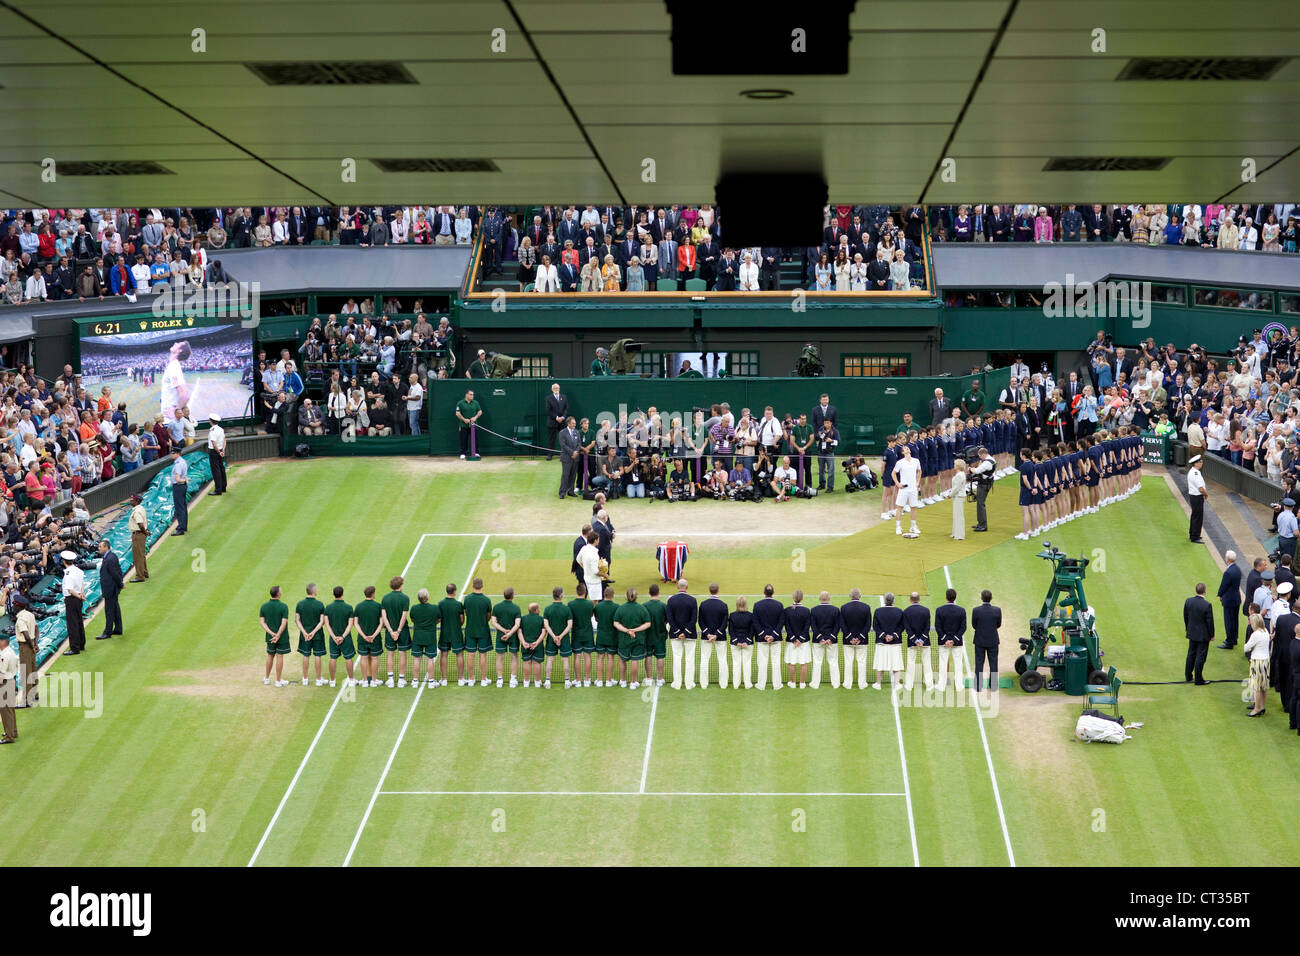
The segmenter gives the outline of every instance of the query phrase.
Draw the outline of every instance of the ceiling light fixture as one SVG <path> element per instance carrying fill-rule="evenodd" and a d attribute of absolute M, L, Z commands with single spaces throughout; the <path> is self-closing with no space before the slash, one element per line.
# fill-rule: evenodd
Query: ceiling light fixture
<path fill-rule="evenodd" d="M 793 95 L 792 91 L 784 89 L 768 88 L 755 88 L 741 91 L 740 95 L 751 99 L 760 100 L 772 100 L 785 98 Z"/>

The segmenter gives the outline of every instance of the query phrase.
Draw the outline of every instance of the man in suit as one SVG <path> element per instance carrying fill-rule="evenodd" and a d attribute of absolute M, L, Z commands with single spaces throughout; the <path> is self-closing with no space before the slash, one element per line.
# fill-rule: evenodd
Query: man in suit
<path fill-rule="evenodd" d="M 612 574 L 612 546 L 613 530 L 608 518 L 607 512 L 602 508 L 596 513 L 591 526 L 598 536 L 597 549 L 599 556 L 606 561 Z M 612 577 L 605 582 L 610 584 L 614 583 Z"/>
<path fill-rule="evenodd" d="M 977 692 L 983 688 L 984 666 L 987 659 L 990 676 L 989 686 L 991 690 L 998 690 L 998 656 L 1000 640 L 999 631 L 1002 621 L 1001 608 L 991 604 L 992 594 L 990 590 L 986 589 L 981 592 L 981 605 L 971 611 L 971 621 L 975 651 L 975 688 Z"/>
<path fill-rule="evenodd" d="M 946 603 L 937 608 L 934 614 L 934 624 L 938 645 L 937 690 L 944 691 L 947 686 L 949 664 L 951 660 L 953 681 L 958 688 L 963 687 L 964 659 L 963 639 L 967 626 L 965 609 L 956 603 L 957 592 L 949 587 L 945 593 Z"/>
<path fill-rule="evenodd" d="M 1185 681 L 1199 685 L 1207 685 L 1202 673 L 1210 642 L 1214 636 L 1214 619 L 1212 607 L 1205 598 L 1206 586 L 1202 581 L 1196 584 L 1196 594 L 1185 601 L 1183 611 L 1186 638 L 1188 642 L 1188 649 L 1185 663 Z"/>
<path fill-rule="evenodd" d="M 119 561 L 106 540 L 100 540 L 98 548 L 101 559 L 99 570 L 100 589 L 104 599 L 105 623 L 103 632 L 95 639 L 104 640 L 123 633 L 119 597 L 124 585 L 124 578 Z"/>
<path fill-rule="evenodd" d="M 709 597 L 699 603 L 697 616 L 700 632 L 698 647 L 700 659 L 699 682 L 702 688 L 709 687 L 709 666 L 715 648 L 717 652 L 719 685 L 723 690 L 728 688 L 727 631 L 729 608 L 718 596 L 720 587 L 716 581 L 709 585 Z"/>
<path fill-rule="evenodd" d="M 581 278 L 579 269 L 568 262 L 561 262 L 557 269 L 557 273 L 561 292 L 576 292 L 578 284 Z"/>
<path fill-rule="evenodd" d="M 697 258 L 699 266 L 699 277 L 705 281 L 707 288 L 712 288 L 718 273 L 721 256 L 720 244 L 712 236 L 697 245 Z"/>
<path fill-rule="evenodd" d="M 698 609 L 696 599 L 688 593 L 688 581 L 683 578 L 677 581 L 677 591 L 666 603 L 666 614 L 669 638 L 674 642 L 673 647 L 672 681 L 670 685 L 673 689 L 682 689 L 684 676 L 686 690 L 695 688 L 695 655 L 697 636 L 696 626 Z"/>
<path fill-rule="evenodd" d="M 844 687 L 852 690 L 855 666 L 857 671 L 859 688 L 865 690 L 868 686 L 867 673 L 872 611 L 871 606 L 861 600 L 861 590 L 855 587 L 850 592 L 850 601 L 839 608 L 840 625 L 843 633 L 844 659 Z"/>
<path fill-rule="evenodd" d="M 759 264 L 759 287 L 761 291 L 780 291 L 780 273 L 781 249 L 776 247 L 762 247 L 761 252 L 761 260 Z"/>
<path fill-rule="evenodd" d="M 935 388 L 934 397 L 929 403 L 932 426 L 936 426 L 944 420 L 952 417 L 953 409 L 952 401 L 946 397 L 942 388 Z"/>
<path fill-rule="evenodd" d="M 824 422 L 829 421 L 834 425 L 838 426 L 838 415 L 836 407 L 830 403 L 828 393 L 822 393 L 819 398 L 819 404 L 812 409 L 810 418 L 814 433 L 821 432 Z"/>
<path fill-rule="evenodd" d="M 593 526 L 589 523 L 583 525 L 580 535 L 576 537 L 573 543 L 573 558 L 571 569 L 577 580 L 578 585 L 581 586 L 585 584 L 583 569 L 578 557 L 579 553 L 587 543 Z"/>
<path fill-rule="evenodd" d="M 1217 595 L 1223 610 L 1224 626 L 1224 642 L 1217 646 L 1222 649 L 1231 649 L 1236 646 L 1238 636 L 1239 616 L 1242 602 L 1241 589 L 1242 574 L 1240 568 L 1236 563 L 1236 553 L 1230 549 L 1223 555 L 1227 564 L 1222 575 Z"/>
<path fill-rule="evenodd" d="M 548 433 L 548 453 L 547 462 L 552 461 L 557 435 L 565 426 L 566 422 L 569 418 L 569 403 L 567 397 L 562 394 L 560 386 L 557 382 L 552 384 L 550 394 L 546 399 L 546 417 Z"/>
<path fill-rule="evenodd" d="M 654 217 L 650 221 L 649 228 L 653 241 L 657 244 L 664 239 L 666 235 L 671 235 L 672 226 L 668 221 L 666 217 L 666 209 L 661 206 L 656 209 Z"/>
<path fill-rule="evenodd" d="M 1011 241 L 1011 218 L 1003 211 L 1001 206 L 994 204 L 990 213 L 984 220 L 984 226 L 987 239 L 991 242 L 1000 242 Z"/>
<path fill-rule="evenodd" d="M 575 246 L 579 245 L 579 238 L 582 234 L 582 230 L 579 224 L 573 217 L 573 209 L 565 209 L 564 218 L 559 224 L 555 231 L 557 241 L 562 244 L 567 240 L 573 241 Z"/>
<path fill-rule="evenodd" d="M 559 432 L 562 472 L 558 498 L 563 499 L 568 495 L 575 493 L 575 481 L 581 453 L 580 446 L 581 440 L 576 428 L 576 422 L 572 416 L 567 416 L 566 427 Z"/>
<path fill-rule="evenodd" d="M 302 208 L 295 206 L 292 210 L 289 219 L 289 244 L 303 246 L 309 244 L 312 232 L 312 228 Z"/>
<path fill-rule="evenodd" d="M 929 609 L 920 603 L 919 591 L 910 593 L 909 604 L 903 611 L 902 622 L 906 636 L 907 652 L 907 666 L 905 674 L 905 689 L 911 690 L 915 682 L 917 658 L 921 660 L 924 685 L 926 690 L 931 689 L 934 680 L 930 655 L 931 637 L 931 615 Z"/>

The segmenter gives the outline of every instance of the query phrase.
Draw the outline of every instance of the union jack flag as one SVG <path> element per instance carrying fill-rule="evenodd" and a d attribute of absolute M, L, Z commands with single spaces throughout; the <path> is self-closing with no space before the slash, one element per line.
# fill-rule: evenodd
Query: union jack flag
<path fill-rule="evenodd" d="M 681 541 L 666 541 L 658 544 L 656 550 L 662 580 L 666 582 L 678 580 L 681 576 L 688 556 L 688 547 L 686 543 Z"/>

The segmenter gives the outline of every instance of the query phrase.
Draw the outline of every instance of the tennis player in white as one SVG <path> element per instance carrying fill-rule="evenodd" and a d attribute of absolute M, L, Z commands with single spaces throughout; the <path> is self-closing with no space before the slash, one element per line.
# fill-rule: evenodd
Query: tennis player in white
<path fill-rule="evenodd" d="M 182 340 L 172 344 L 169 350 L 169 360 L 161 380 L 161 410 L 165 421 L 169 421 L 175 417 L 175 408 L 187 406 L 192 396 L 192 390 L 185 381 L 182 363 L 190 358 L 192 351 L 188 341 Z"/>
<path fill-rule="evenodd" d="M 918 482 L 921 469 L 920 461 L 912 457 L 910 445 L 904 443 L 901 447 L 902 456 L 896 463 L 892 471 L 892 475 L 898 489 L 895 506 L 910 517 L 910 529 L 905 536 L 913 538 L 919 536 L 919 530 L 911 510 L 918 506 Z M 901 525 L 901 518 L 896 518 L 896 534 L 904 535 Z"/>

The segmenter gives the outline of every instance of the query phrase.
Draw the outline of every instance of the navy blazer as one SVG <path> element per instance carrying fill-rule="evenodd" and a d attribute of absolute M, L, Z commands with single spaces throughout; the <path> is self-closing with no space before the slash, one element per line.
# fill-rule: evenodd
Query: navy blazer
<path fill-rule="evenodd" d="M 99 570 L 100 588 L 102 594 L 106 596 L 112 596 L 121 592 L 124 586 L 124 578 L 118 557 L 111 549 L 102 559 Z"/>
<path fill-rule="evenodd" d="M 970 617 L 973 633 L 973 642 L 975 647 L 994 648 L 999 645 L 999 639 L 998 630 L 1002 623 L 1001 608 L 991 604 L 981 604 L 971 611 Z"/>
<path fill-rule="evenodd" d="M 1217 594 L 1222 605 L 1226 607 L 1238 607 L 1242 602 L 1240 587 L 1242 578 L 1240 567 L 1234 563 L 1228 565 L 1223 573 Z"/>

